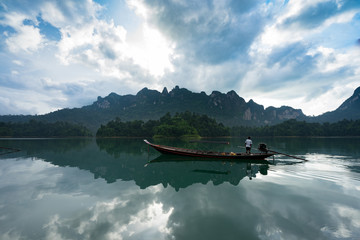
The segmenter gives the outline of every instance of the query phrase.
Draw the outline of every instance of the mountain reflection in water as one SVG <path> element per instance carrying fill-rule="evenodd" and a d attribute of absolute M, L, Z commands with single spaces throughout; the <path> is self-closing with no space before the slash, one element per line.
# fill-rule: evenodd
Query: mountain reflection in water
<path fill-rule="evenodd" d="M 101 178 L 105 179 L 107 183 L 112 183 L 118 180 L 125 181 L 133 181 L 142 189 L 160 184 L 165 187 L 170 186 L 177 190 L 188 187 L 196 183 L 206 184 L 210 182 L 217 185 L 227 182 L 233 185 L 238 185 L 241 179 L 245 177 L 254 178 L 258 174 L 267 175 L 268 164 L 259 164 L 248 162 L 210 161 L 197 158 L 187 158 L 168 156 L 151 156 L 151 160 L 149 159 L 147 146 L 139 144 L 139 140 L 119 139 L 97 139 L 95 144 L 94 140 L 88 139 L 52 139 L 48 140 L 44 139 L 40 139 L 36 141 L 24 140 L 17 141 L 17 147 L 24 150 L 20 154 L 42 159 L 55 165 L 63 167 L 67 166 L 89 171 L 94 174 L 94 178 Z"/>

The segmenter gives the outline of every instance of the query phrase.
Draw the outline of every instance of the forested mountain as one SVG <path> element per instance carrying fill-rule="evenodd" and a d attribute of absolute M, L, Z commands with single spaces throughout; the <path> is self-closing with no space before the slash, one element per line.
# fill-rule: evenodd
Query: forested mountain
<path fill-rule="evenodd" d="M 330 112 L 327 112 L 319 116 L 312 119 L 312 121 L 317 122 L 335 122 L 340 121 L 344 119 L 351 120 L 355 120 L 360 119 L 360 87 L 358 87 L 354 92 L 354 94 L 343 103 L 335 110 Z"/>
<path fill-rule="evenodd" d="M 60 121 L 80 124 L 88 128 L 95 133 L 101 125 L 118 118 L 122 121 L 128 121 L 139 120 L 143 121 L 156 120 L 167 113 L 171 114 L 180 113 L 187 111 L 207 116 L 230 127 L 235 126 L 253 126 L 274 125 L 290 119 L 315 122 L 319 121 L 324 122 L 334 122 L 346 119 L 360 119 L 360 103 L 359 98 L 360 88 L 356 89 L 354 95 L 343 103 L 337 110 L 322 115 L 317 117 L 309 117 L 303 114 L 301 110 L 287 106 L 283 106 L 279 108 L 271 107 L 265 108 L 252 100 L 247 102 L 234 91 L 223 93 L 214 90 L 209 96 L 205 92 L 195 93 L 183 88 L 176 87 L 169 92 L 165 87 L 162 92 L 145 88 L 134 95 L 120 95 L 112 93 L 105 97 L 98 97 L 93 104 L 79 108 L 68 109 L 64 109 L 42 115 L 14 116 L 15 115 L 0 116 L 0 122 L 26 122 L 32 119 L 37 121 L 54 122 Z"/>
<path fill-rule="evenodd" d="M 269 107 L 267 109 L 251 100 L 247 102 L 234 91 L 231 91 L 225 94 L 214 90 L 209 96 L 205 92 L 195 93 L 183 88 L 176 87 L 169 92 L 165 89 L 161 92 L 144 88 L 135 95 L 119 95 L 113 92 L 104 98 L 100 97 L 92 104 L 81 108 L 65 109 L 60 110 L 43 115 L 31 116 L 0 116 L 0 122 L 6 122 L 11 121 L 16 122 L 23 121 L 27 121 L 31 119 L 50 122 L 63 121 L 84 125 L 94 132 L 99 128 L 101 124 L 105 124 L 117 117 L 124 121 L 140 120 L 145 121 L 152 120 L 156 120 L 167 113 L 173 114 L 187 111 L 199 114 L 204 114 L 227 126 L 243 125 L 250 126 L 255 126 L 267 124 L 275 124 L 288 119 L 304 119 L 306 116 L 299 110 L 284 106 L 280 108 Z"/>

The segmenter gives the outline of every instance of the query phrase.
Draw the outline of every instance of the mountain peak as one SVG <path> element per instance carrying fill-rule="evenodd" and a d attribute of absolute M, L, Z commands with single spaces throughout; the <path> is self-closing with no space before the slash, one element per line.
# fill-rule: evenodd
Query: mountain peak
<path fill-rule="evenodd" d="M 353 97 L 355 95 L 359 96 L 360 94 L 360 87 L 358 87 L 354 92 Z"/>
<path fill-rule="evenodd" d="M 110 97 L 118 97 L 119 95 L 114 92 L 112 92 L 107 96 Z"/>
<path fill-rule="evenodd" d="M 222 95 L 222 93 L 218 91 L 213 91 L 210 96 L 211 97 L 216 97 Z"/>
<path fill-rule="evenodd" d="M 315 117 L 313 121 L 324 122 L 333 122 L 340 121 L 344 119 L 353 120 L 360 119 L 360 87 L 358 87 L 354 92 L 352 96 L 350 97 L 339 106 L 336 110 L 329 112 L 327 112 L 317 117 Z"/>
<path fill-rule="evenodd" d="M 162 93 L 162 95 L 168 95 L 168 91 L 166 87 L 164 87 Z"/>
<path fill-rule="evenodd" d="M 356 108 L 356 111 L 360 110 L 360 87 L 358 87 L 354 92 L 352 96 L 345 101 L 337 110 L 342 111 L 346 110 L 351 109 L 355 110 Z"/>
<path fill-rule="evenodd" d="M 142 95 L 149 91 L 150 90 L 146 87 L 145 87 L 139 91 L 136 95 Z"/>
<path fill-rule="evenodd" d="M 239 97 L 237 93 L 233 90 L 230 91 L 226 94 L 229 96 L 235 96 Z"/>
<path fill-rule="evenodd" d="M 136 94 L 136 97 L 148 98 L 148 97 L 152 98 L 154 97 L 158 97 L 161 93 L 156 90 L 152 90 L 147 88 L 148 87 L 145 87 Z"/>

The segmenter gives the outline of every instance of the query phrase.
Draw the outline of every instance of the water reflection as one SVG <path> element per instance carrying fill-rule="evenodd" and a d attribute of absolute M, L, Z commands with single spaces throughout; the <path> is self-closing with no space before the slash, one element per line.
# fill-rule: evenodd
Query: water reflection
<path fill-rule="evenodd" d="M 322 140 L 323 143 L 305 139 L 305 143 L 295 139 L 267 139 L 268 144 L 281 152 L 308 156 L 310 161 L 304 164 L 286 165 L 260 165 L 255 163 L 201 162 L 190 159 L 186 162 L 161 156 L 155 152 L 148 152 L 147 146 L 141 140 L 121 139 L 73 139 L 69 140 L 55 139 L 40 139 L 36 140 L 0 140 L 0 146 L 10 146 L 23 150 L 0 158 L 0 238 L 5 239 L 243 239 L 355 239 L 360 233 L 359 176 L 358 171 L 347 167 L 357 167 L 359 162 L 358 149 L 342 146 L 349 151 L 344 151 L 340 142 L 351 143 L 346 140 L 342 141 Z M 230 146 L 220 146 L 226 150 L 237 147 L 243 140 L 234 140 Z M 323 146 L 332 146 L 327 151 Z M 296 144 L 303 146 L 296 149 Z"/>
<path fill-rule="evenodd" d="M 237 186 L 244 177 L 253 178 L 258 174 L 267 175 L 268 165 L 260 165 L 255 162 L 249 165 L 245 162 L 204 162 L 197 159 L 185 158 L 180 160 L 175 157 L 161 155 L 151 149 L 139 139 L 80 139 L 61 139 L 1 140 L 1 146 L 22 149 L 17 153 L 11 153 L 12 157 L 20 156 L 35 157 L 58 166 L 69 166 L 89 171 L 93 174 L 95 179 L 103 177 L 109 184 L 118 180 L 127 181 L 134 181 L 142 189 L 159 184 L 172 187 L 178 190 L 189 186 L 195 183 L 205 183 L 212 182 L 216 185 L 227 182 Z M 356 138 L 349 139 L 343 138 L 338 139 L 296 138 L 268 138 L 257 140 L 261 142 L 267 142 L 269 147 L 276 150 L 302 156 L 306 155 L 311 158 L 311 154 L 319 154 L 324 153 L 337 155 L 346 154 L 345 165 L 350 171 L 360 173 L 360 164 L 357 160 L 360 153 L 357 142 L 360 146 L 360 140 Z M 205 148 L 213 147 L 215 151 L 239 151 L 238 146 L 242 144 L 242 139 L 233 139 L 230 145 L 212 144 L 205 146 Z M 174 141 L 165 144 L 183 147 L 204 148 L 202 144 Z M 277 157 L 275 164 L 293 164 L 300 162 Z"/>
<path fill-rule="evenodd" d="M 185 188 L 196 183 L 207 184 L 211 182 L 215 185 L 219 185 L 227 182 L 235 186 L 239 184 L 242 179 L 247 176 L 251 179 L 256 176 L 259 172 L 264 175 L 267 175 L 268 165 L 266 164 L 260 164 L 248 162 L 211 161 L 207 159 L 191 158 L 187 158 L 172 156 L 161 155 L 161 156 L 149 162 L 146 166 L 146 170 L 143 175 L 143 182 L 136 182 L 142 187 L 149 185 L 156 185 L 160 183 L 165 187 L 169 185 L 173 187 L 177 191 L 181 188 Z"/>
<path fill-rule="evenodd" d="M 197 183 L 206 184 L 210 182 L 217 185 L 227 182 L 235 186 L 239 184 L 240 180 L 247 176 L 251 179 L 260 173 L 266 176 L 268 165 L 259 165 L 255 162 L 204 161 L 203 159 L 166 156 L 149 155 L 148 148 L 140 139 L 97 139 L 96 141 L 89 139 L 40 139 L 38 140 L 17 140 L 15 146 L 23 151 L 15 154 L 11 156 L 19 155 L 41 159 L 54 165 L 65 167 L 65 166 L 74 167 L 93 173 L 95 179 L 100 178 L 105 179 L 107 183 L 112 183 L 118 180 L 127 181 L 133 181 L 142 189 L 161 184 L 165 187 L 171 186 L 176 190 L 190 186 Z"/>

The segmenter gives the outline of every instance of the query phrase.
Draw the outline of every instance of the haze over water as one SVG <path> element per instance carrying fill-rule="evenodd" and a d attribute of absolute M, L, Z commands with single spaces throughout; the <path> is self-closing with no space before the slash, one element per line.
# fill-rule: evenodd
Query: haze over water
<path fill-rule="evenodd" d="M 279 155 L 270 164 L 236 163 L 217 161 L 162 161 L 172 159 L 162 155 L 151 149 L 140 139 L 0 139 L 0 147 L 19 148 L 20 152 L 10 153 L 4 148 L 0 152 L 0 239 L 358 239 L 360 233 L 360 138 L 253 138 L 254 146 L 265 141 L 270 149 L 304 158 L 307 162 Z M 219 145 L 208 143 L 194 143 L 163 140 L 157 143 L 172 145 L 226 151 L 243 151 L 243 139 L 230 139 L 230 145 Z M 160 162 L 149 163 L 152 159 Z"/>

